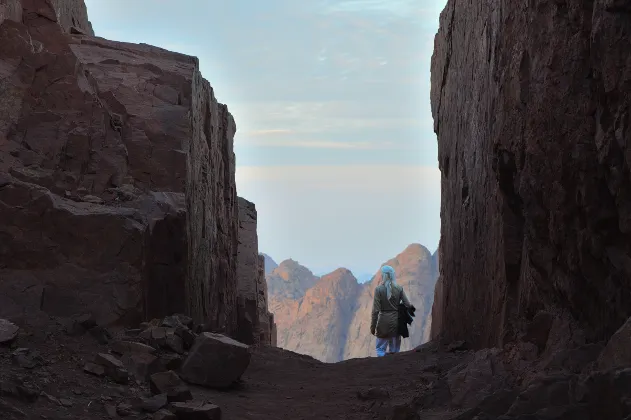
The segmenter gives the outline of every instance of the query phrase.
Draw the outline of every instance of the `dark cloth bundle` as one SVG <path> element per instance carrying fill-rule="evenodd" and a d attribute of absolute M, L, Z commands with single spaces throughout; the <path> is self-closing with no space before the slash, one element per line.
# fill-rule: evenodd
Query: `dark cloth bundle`
<path fill-rule="evenodd" d="M 408 325 L 411 325 L 413 321 L 413 317 L 415 316 L 415 308 L 416 307 L 412 306 L 408 309 L 403 303 L 399 303 L 398 308 L 398 334 L 403 337 L 408 339 L 409 335 Z"/>

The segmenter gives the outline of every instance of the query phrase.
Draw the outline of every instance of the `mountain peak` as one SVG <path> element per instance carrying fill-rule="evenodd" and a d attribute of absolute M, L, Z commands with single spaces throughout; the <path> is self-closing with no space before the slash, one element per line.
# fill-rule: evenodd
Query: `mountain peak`
<path fill-rule="evenodd" d="M 296 299 L 304 296 L 304 293 L 316 283 L 318 279 L 309 269 L 301 265 L 296 261 L 292 259 L 288 259 L 283 261 L 266 277 L 268 285 L 268 292 L 271 296 L 275 296 L 285 298 Z"/>

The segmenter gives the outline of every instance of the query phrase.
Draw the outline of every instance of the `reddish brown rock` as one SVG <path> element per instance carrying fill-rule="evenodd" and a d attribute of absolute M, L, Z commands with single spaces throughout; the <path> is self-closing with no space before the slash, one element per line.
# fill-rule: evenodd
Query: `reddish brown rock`
<path fill-rule="evenodd" d="M 118 43 L 94 37 L 82 0 L 7 0 L 0 7 L 0 216 L 0 316 L 32 316 L 41 310 L 58 317 L 93 311 L 99 325 L 135 323 L 142 319 L 186 311 L 199 323 L 203 322 L 229 334 L 236 333 L 236 280 L 237 214 L 232 141 L 236 126 L 226 107 L 216 102 L 211 88 L 198 71 L 198 59 L 143 44 Z M 185 201 L 183 191 L 190 191 Z"/>
<path fill-rule="evenodd" d="M 271 329 L 267 301 L 267 286 L 264 273 L 264 258 L 258 254 L 257 217 L 257 212 L 254 204 L 244 199 L 239 196 L 239 241 L 237 259 L 237 280 L 238 290 L 237 295 L 238 331 L 235 338 L 243 343 L 256 346 L 265 345 L 271 345 Z"/>
<path fill-rule="evenodd" d="M 441 253 L 444 263 L 441 267 L 442 297 L 433 335 L 440 333 L 449 341 L 463 339 L 477 347 L 494 346 L 517 338 L 520 324 L 542 309 L 568 309 L 591 339 L 604 339 L 614 333 L 631 313 L 630 281 L 631 277 L 631 182 L 629 177 L 630 111 L 631 63 L 628 59 L 629 19 L 629 7 L 623 2 L 570 0 L 565 2 L 489 0 L 480 1 L 450 0 L 441 15 L 431 69 L 431 99 L 442 177 L 441 221 L 442 225 Z"/>
<path fill-rule="evenodd" d="M 303 267 L 293 268 L 280 272 L 287 275 L 288 281 L 277 275 L 275 282 L 278 295 L 271 295 L 271 308 L 274 313 L 274 319 L 278 326 L 278 346 L 290 350 L 309 355 L 319 360 L 333 362 L 351 358 L 375 356 L 375 337 L 369 332 L 374 290 L 382 280 L 379 271 L 368 284 L 359 284 L 350 271 L 341 269 L 322 277 L 315 285 L 304 292 L 304 297 L 300 295 L 301 290 L 309 281 L 310 271 Z M 410 350 L 427 341 L 429 330 L 428 325 L 438 261 L 427 249 L 419 244 L 412 244 L 394 258 L 386 262 L 395 269 L 398 284 L 402 285 L 411 302 L 416 308 L 414 321 L 409 327 L 410 337 L 402 341 L 402 351 Z M 296 299 L 292 299 L 287 296 L 300 296 Z M 286 284 L 286 290 L 280 289 Z M 287 263 L 282 262 L 280 268 Z"/>

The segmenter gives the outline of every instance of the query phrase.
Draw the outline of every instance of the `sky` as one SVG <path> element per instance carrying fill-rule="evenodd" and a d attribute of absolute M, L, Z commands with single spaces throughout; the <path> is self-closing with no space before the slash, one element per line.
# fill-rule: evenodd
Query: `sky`
<path fill-rule="evenodd" d="M 418 242 L 435 251 L 440 235 L 440 175 L 437 162 L 437 148 L 429 102 L 430 62 L 439 15 L 447 0 L 85 0 L 96 35 L 119 41 L 147 43 L 198 57 L 202 74 L 212 84 L 218 101 L 227 104 L 237 123 L 235 141 L 237 194 L 257 204 L 259 248 L 278 262 L 291 257 L 319 274 L 344 266 L 357 274 L 373 272 L 411 243 Z"/>

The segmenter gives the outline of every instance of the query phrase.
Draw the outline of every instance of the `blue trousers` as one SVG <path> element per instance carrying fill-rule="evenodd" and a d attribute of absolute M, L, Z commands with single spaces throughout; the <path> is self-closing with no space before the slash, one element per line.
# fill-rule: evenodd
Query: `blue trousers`
<path fill-rule="evenodd" d="M 401 341 L 401 336 L 395 336 L 397 337 L 385 338 L 376 338 L 376 352 L 378 357 L 385 356 L 386 353 L 397 353 L 400 351 Z"/>

